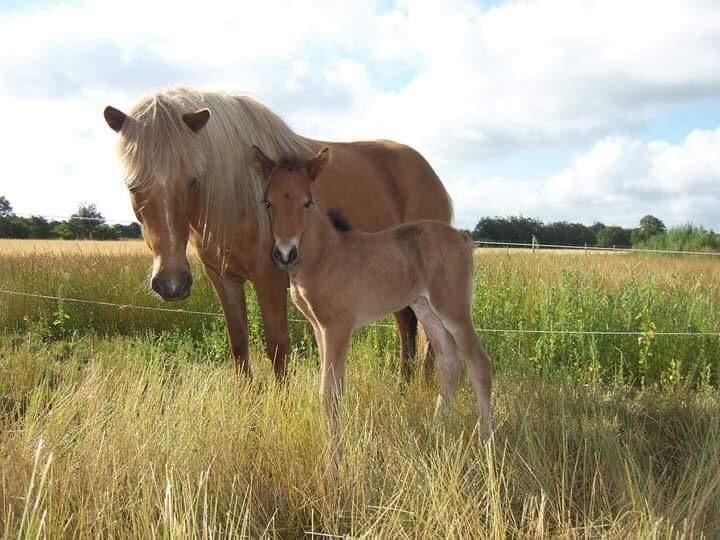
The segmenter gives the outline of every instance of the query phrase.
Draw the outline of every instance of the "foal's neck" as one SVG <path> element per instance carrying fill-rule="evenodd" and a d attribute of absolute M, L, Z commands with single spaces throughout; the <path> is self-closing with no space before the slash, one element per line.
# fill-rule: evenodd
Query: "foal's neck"
<path fill-rule="evenodd" d="M 308 217 L 303 237 L 301 249 L 302 255 L 302 262 L 300 266 L 304 266 L 309 269 L 327 264 L 332 256 L 342 246 L 343 236 L 350 233 L 342 233 L 336 229 L 330 220 L 325 209 L 318 206 L 317 208 L 312 211 Z"/>

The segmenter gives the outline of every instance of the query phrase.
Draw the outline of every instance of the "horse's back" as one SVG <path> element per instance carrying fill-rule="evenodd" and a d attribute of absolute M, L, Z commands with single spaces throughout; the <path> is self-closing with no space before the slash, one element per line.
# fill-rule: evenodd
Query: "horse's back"
<path fill-rule="evenodd" d="M 452 220 L 452 208 L 449 195 L 436 173 L 420 153 L 408 146 L 391 141 L 364 141 L 345 143 L 329 143 L 333 151 L 333 160 L 319 181 L 319 190 L 323 204 L 327 207 L 337 206 L 343 210 L 358 229 L 372 232 L 381 230 L 403 223 L 425 219 L 436 220 L 448 223 Z"/>
<path fill-rule="evenodd" d="M 452 204 L 448 193 L 439 177 L 424 156 L 412 147 L 407 145 L 388 140 L 380 140 L 357 143 L 361 149 L 391 171 L 396 187 L 404 195 L 405 201 L 402 223 L 420 220 L 435 220 L 449 223 L 452 219 Z"/>

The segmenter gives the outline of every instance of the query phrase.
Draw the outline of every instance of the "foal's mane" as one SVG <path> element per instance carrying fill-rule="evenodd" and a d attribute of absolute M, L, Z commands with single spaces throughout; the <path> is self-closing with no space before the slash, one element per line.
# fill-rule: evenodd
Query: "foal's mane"
<path fill-rule="evenodd" d="M 334 228 L 340 232 L 348 232 L 352 230 L 352 226 L 350 222 L 347 217 L 343 214 L 341 210 L 332 208 L 327 211 L 327 215 L 330 221 Z"/>
<path fill-rule="evenodd" d="M 125 172 L 126 183 L 130 189 L 151 189 L 160 182 L 172 188 L 188 180 L 183 171 L 198 179 L 205 194 L 203 202 L 204 225 L 202 232 L 205 242 L 215 244 L 219 250 L 230 246 L 234 230 L 242 221 L 255 225 L 260 242 L 269 236 L 269 225 L 266 214 L 261 208 L 263 181 L 249 161 L 247 148 L 256 143 L 273 159 L 299 162 L 311 153 L 312 149 L 307 140 L 292 131 L 284 121 L 263 104 L 249 96 L 195 90 L 184 87 L 175 87 L 143 97 L 130 112 L 118 144 L 118 153 Z M 212 115 L 206 126 L 194 134 L 183 122 L 182 114 L 207 107 Z"/>

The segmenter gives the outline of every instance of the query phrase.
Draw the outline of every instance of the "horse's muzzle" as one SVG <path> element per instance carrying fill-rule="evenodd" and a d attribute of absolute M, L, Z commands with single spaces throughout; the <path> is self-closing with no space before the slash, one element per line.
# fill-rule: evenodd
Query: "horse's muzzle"
<path fill-rule="evenodd" d="M 286 254 L 275 245 L 272 252 L 272 257 L 277 266 L 278 266 L 282 269 L 287 269 L 293 266 L 297 262 L 298 258 L 298 250 L 296 246 L 293 246 Z"/>
<path fill-rule="evenodd" d="M 184 271 L 170 276 L 161 272 L 151 278 L 151 286 L 154 291 L 166 301 L 172 301 L 185 299 L 189 296 L 192 284 L 192 274 L 188 271 Z"/>

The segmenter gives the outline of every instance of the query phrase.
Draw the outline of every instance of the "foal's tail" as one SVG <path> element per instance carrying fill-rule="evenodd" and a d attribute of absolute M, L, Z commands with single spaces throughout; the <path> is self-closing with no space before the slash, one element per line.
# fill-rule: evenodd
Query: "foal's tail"
<path fill-rule="evenodd" d="M 463 230 L 461 232 L 463 236 L 466 241 L 470 246 L 474 247 L 474 241 L 470 232 Z"/>
<path fill-rule="evenodd" d="M 472 304 L 473 291 L 474 285 L 473 281 L 474 269 L 474 256 L 475 244 L 471 234 L 467 231 L 463 230 L 458 232 L 460 232 L 465 243 L 467 251 L 467 263 L 469 267 L 467 277 L 468 275 L 468 296 L 470 300 L 470 304 Z"/>

